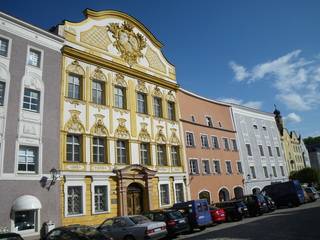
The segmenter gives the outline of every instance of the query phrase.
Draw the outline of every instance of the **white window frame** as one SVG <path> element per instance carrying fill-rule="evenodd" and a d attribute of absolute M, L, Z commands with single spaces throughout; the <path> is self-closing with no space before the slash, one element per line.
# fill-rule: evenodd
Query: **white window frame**
<path fill-rule="evenodd" d="M 43 64 L 44 54 L 44 50 L 33 46 L 34 45 L 28 45 L 28 48 L 26 58 L 26 66 L 41 70 L 43 69 Z M 29 57 L 30 49 L 32 49 L 36 51 L 39 51 L 41 55 L 40 57 L 40 61 L 39 66 L 40 67 L 29 64 Z"/>
<path fill-rule="evenodd" d="M 213 167 L 212 172 L 215 174 L 221 174 L 222 173 L 221 169 L 222 171 L 221 166 L 221 161 L 218 159 L 213 159 L 212 162 Z M 214 161 L 220 162 L 219 163 L 219 168 L 220 172 L 216 172 L 215 169 Z"/>
<path fill-rule="evenodd" d="M 233 173 L 232 164 L 231 160 L 227 160 L 225 161 L 226 173 L 228 175 L 232 175 Z M 231 172 L 228 172 L 228 164 L 226 163 L 230 163 Z"/>
<path fill-rule="evenodd" d="M 232 150 L 232 151 L 236 151 L 234 152 L 238 151 L 238 147 L 237 140 L 235 138 L 231 138 L 229 139 L 231 144 L 230 143 L 231 146 L 229 148 L 231 149 L 232 146 Z M 233 143 L 235 143 L 235 147 L 234 144 Z"/>
<path fill-rule="evenodd" d="M 272 171 L 273 177 L 277 178 L 278 177 L 278 173 L 275 165 L 270 166 L 272 167 Z"/>
<path fill-rule="evenodd" d="M 229 139 L 226 137 L 222 137 L 221 140 L 222 138 L 223 147 L 225 151 L 230 151 L 231 150 L 230 145 Z M 226 148 L 226 144 L 227 142 L 228 148 Z M 225 141 L 226 139 L 226 142 Z"/>
<path fill-rule="evenodd" d="M 209 135 L 200 133 L 201 147 L 205 149 L 209 149 L 210 147 L 208 136 Z M 206 141 L 208 145 L 209 146 L 204 146 L 203 137 L 206 138 L 207 141 Z"/>
<path fill-rule="evenodd" d="M 176 188 L 176 184 L 182 184 L 183 188 L 183 192 L 184 200 L 185 201 L 187 200 L 186 195 L 186 189 L 185 184 L 183 180 L 175 180 L 173 184 L 174 192 L 174 202 L 177 203 Z"/>
<path fill-rule="evenodd" d="M 17 233 L 23 236 L 32 236 L 37 235 L 39 234 L 41 229 L 40 220 L 41 209 L 28 209 L 23 211 L 36 211 L 37 217 L 36 215 L 35 222 L 36 226 L 35 229 L 29 229 L 20 231 L 16 231 L 15 226 L 15 211 L 13 211 L 12 216 L 13 214 L 11 221 L 10 219 L 11 225 L 11 232 Z"/>
<path fill-rule="evenodd" d="M 253 165 L 251 165 L 249 166 L 251 179 L 257 179 L 257 175 L 255 166 Z M 252 173 L 251 167 L 253 167 L 254 171 L 254 176 Z"/>
<path fill-rule="evenodd" d="M 92 214 L 101 214 L 110 213 L 111 196 L 110 193 L 110 184 L 108 178 L 101 178 L 93 177 L 93 180 L 91 184 L 91 196 L 92 204 L 91 202 L 92 210 Z M 96 212 L 95 209 L 95 187 L 97 186 L 106 186 L 107 188 L 107 209 L 106 211 Z"/>
<path fill-rule="evenodd" d="M 252 148 L 250 143 L 245 143 L 246 149 L 246 153 L 248 157 L 252 157 L 253 155 Z M 250 151 L 251 155 L 250 156 L 248 150 L 247 145 L 251 146 L 250 147 Z"/>
<path fill-rule="evenodd" d="M 213 121 L 211 116 L 207 115 L 205 115 L 205 122 L 207 127 L 211 127 L 211 128 L 214 127 Z M 210 125 L 211 123 L 211 126 Z"/>
<path fill-rule="evenodd" d="M 74 178 L 76 179 L 70 179 L 67 177 L 66 176 L 66 181 L 64 185 L 64 216 L 67 217 L 71 217 L 82 216 L 86 215 L 86 186 L 84 177 Z M 82 187 L 82 214 L 69 214 L 68 211 L 68 187 Z"/>
<path fill-rule="evenodd" d="M 242 162 L 241 161 L 237 161 L 237 170 L 238 174 L 244 174 Z M 241 172 L 239 171 L 239 167 L 238 163 L 240 163 L 241 168 Z"/>
<path fill-rule="evenodd" d="M 268 167 L 265 165 L 262 166 L 264 175 L 265 178 L 269 178 L 269 174 Z M 265 171 L 266 168 L 266 173 Z M 267 177 L 266 175 L 267 173 Z"/>
<path fill-rule="evenodd" d="M 211 134 L 211 138 L 212 148 L 215 149 L 220 149 L 220 144 L 218 136 L 212 135 Z M 214 144 L 213 138 L 215 137 L 217 140 L 218 148 L 215 147 Z"/>
<path fill-rule="evenodd" d="M 202 159 L 201 161 L 202 165 L 201 163 L 202 169 L 202 174 L 205 175 L 210 175 L 211 173 L 210 160 L 208 159 Z M 207 162 L 208 164 L 209 172 L 205 172 L 205 167 L 204 162 Z"/>
<path fill-rule="evenodd" d="M 159 203 L 160 207 L 166 207 L 171 206 L 172 201 L 171 196 L 171 189 L 170 185 L 171 185 L 169 180 L 163 181 L 164 180 L 160 181 L 159 181 L 158 185 L 159 199 Z M 162 185 L 168 185 L 169 197 L 169 204 L 162 204 L 161 199 L 161 188 L 160 186 Z"/>
<path fill-rule="evenodd" d="M 200 170 L 199 172 L 199 165 L 198 161 L 199 163 L 198 159 L 194 158 L 189 158 L 189 171 L 190 175 L 195 175 L 199 174 Z M 197 167 L 197 172 L 192 172 L 191 164 L 190 164 L 192 160 L 195 161 L 196 161 Z"/>
<path fill-rule="evenodd" d="M 4 56 L 0 55 L 1 58 L 7 59 L 9 60 L 11 56 L 12 40 L 12 39 L 4 35 L 0 34 L 0 37 L 4 39 L 8 40 L 8 49 L 7 56 Z"/>
<path fill-rule="evenodd" d="M 196 147 L 196 143 L 194 135 L 194 133 L 189 131 L 185 131 L 186 136 L 185 134 L 186 142 L 186 147 Z M 188 145 L 187 134 L 192 134 L 193 138 L 193 144 L 195 145 Z"/>
<path fill-rule="evenodd" d="M 16 169 L 16 173 L 20 175 L 39 175 L 40 173 L 40 146 L 36 145 L 29 144 L 19 143 L 18 147 L 17 156 Z M 23 171 L 19 170 L 18 166 L 19 164 L 20 151 L 20 147 L 35 148 L 37 148 L 37 158 L 35 164 L 35 171 Z M 27 164 L 26 165 L 27 167 Z"/>

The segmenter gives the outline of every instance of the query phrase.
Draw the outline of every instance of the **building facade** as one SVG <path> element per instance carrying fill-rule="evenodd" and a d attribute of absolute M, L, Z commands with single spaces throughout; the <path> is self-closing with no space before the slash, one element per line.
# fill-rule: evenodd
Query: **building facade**
<path fill-rule="evenodd" d="M 175 68 L 164 57 L 161 52 L 162 44 L 137 20 L 123 13 L 115 11 L 99 11 L 85 10 L 86 20 L 76 23 L 66 21 L 57 27 L 58 34 L 67 40 L 62 52 L 61 118 L 60 141 L 60 167 L 64 176 L 61 191 L 61 216 L 63 225 L 78 223 L 89 224 L 100 224 L 105 218 L 118 215 L 137 214 L 149 209 L 168 207 L 174 203 L 187 200 L 185 161 L 181 134 L 179 105 L 176 101 L 176 92 L 178 87 L 175 77 Z"/>
<path fill-rule="evenodd" d="M 63 39 L 1 12 L 0 13 L 0 193 L 0 228 L 19 233 L 23 236 L 38 236 L 43 222 L 52 221 L 57 225 L 61 224 L 58 212 L 60 208 L 59 199 L 60 187 L 52 177 L 59 167 L 59 138 L 60 120 L 58 116 L 60 105 L 60 87 L 61 55 L 60 50 L 63 43 Z"/>
<path fill-rule="evenodd" d="M 281 146 L 281 140 L 273 114 L 264 112 L 238 105 L 232 105 L 232 109 L 235 126 L 237 133 L 237 140 L 239 145 L 240 157 L 243 166 L 245 191 L 248 194 L 261 190 L 265 186 L 275 182 L 279 182 L 288 180 L 288 173 L 286 167 L 284 152 Z"/>
<path fill-rule="evenodd" d="M 300 141 L 300 147 L 302 154 L 302 156 L 305 168 L 306 167 L 311 167 L 311 163 L 309 153 L 307 148 L 302 138 Z"/>
<path fill-rule="evenodd" d="M 288 173 L 290 176 L 290 172 L 300 170 L 306 167 L 306 159 L 304 158 L 304 154 L 305 154 L 302 147 L 301 146 L 303 140 L 302 140 L 301 136 L 296 133 L 295 131 L 290 131 L 286 128 L 285 127 L 280 111 L 277 109 L 275 109 L 274 114 L 277 125 L 281 138 L 281 142 L 284 152 L 286 163 Z"/>
<path fill-rule="evenodd" d="M 178 99 L 181 110 L 181 121 L 183 126 L 186 151 L 186 156 L 189 168 L 189 183 L 191 199 L 199 199 L 206 198 L 209 203 L 229 200 L 235 197 L 239 197 L 243 195 L 243 170 L 239 155 L 235 129 L 233 124 L 230 105 L 207 99 L 184 90 L 180 89 L 178 93 Z"/>
<path fill-rule="evenodd" d="M 320 144 L 309 144 L 311 145 L 307 145 L 308 152 L 310 157 L 310 161 L 311 167 L 315 169 L 320 170 Z"/>

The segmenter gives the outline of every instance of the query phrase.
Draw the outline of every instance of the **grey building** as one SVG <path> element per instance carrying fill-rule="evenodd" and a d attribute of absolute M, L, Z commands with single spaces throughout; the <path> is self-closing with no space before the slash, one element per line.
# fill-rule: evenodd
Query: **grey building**
<path fill-rule="evenodd" d="M 23 237 L 33 238 L 38 237 L 43 223 L 49 221 L 59 225 L 60 205 L 60 185 L 53 178 L 55 170 L 59 168 L 59 135 L 61 59 L 60 49 L 63 43 L 63 39 L 4 13 L 0 12 L 0 194 L 0 231 L 4 229 L 20 233 Z"/>
<path fill-rule="evenodd" d="M 302 151 L 302 156 L 304 163 L 305 167 L 311 167 L 311 165 L 309 153 L 307 147 L 305 145 L 303 140 L 301 139 L 300 143 L 301 153 Z"/>
<path fill-rule="evenodd" d="M 237 133 L 237 141 L 239 145 L 240 157 L 242 164 L 244 173 L 244 177 L 243 181 L 246 195 L 258 190 L 259 191 L 265 186 L 275 182 L 280 182 L 288 179 L 288 174 L 286 170 L 285 161 L 279 133 L 273 114 L 242 106 L 232 104 L 232 109 L 235 126 Z"/>
<path fill-rule="evenodd" d="M 320 170 L 320 144 L 311 144 L 306 146 L 308 150 L 310 159 L 310 163 L 311 167 L 315 169 Z"/>

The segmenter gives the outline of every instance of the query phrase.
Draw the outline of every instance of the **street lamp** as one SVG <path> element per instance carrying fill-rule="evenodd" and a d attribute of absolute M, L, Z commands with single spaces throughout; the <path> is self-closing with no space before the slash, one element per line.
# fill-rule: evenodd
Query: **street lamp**
<path fill-rule="evenodd" d="M 49 191 L 51 187 L 51 186 L 55 184 L 58 179 L 60 178 L 61 174 L 60 170 L 58 170 L 54 168 L 53 167 L 50 171 L 51 179 L 51 181 L 47 188 Z"/>

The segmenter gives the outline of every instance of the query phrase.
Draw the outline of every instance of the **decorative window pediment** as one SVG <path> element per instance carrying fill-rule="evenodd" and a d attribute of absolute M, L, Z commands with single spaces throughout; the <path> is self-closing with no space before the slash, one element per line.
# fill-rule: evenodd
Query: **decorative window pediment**
<path fill-rule="evenodd" d="M 139 135 L 139 140 L 142 141 L 148 141 L 148 143 L 151 139 L 150 134 L 148 132 L 147 127 L 147 123 L 141 123 L 141 129 Z"/>
<path fill-rule="evenodd" d="M 114 85 L 117 85 L 122 87 L 127 88 L 127 83 L 124 78 L 124 75 L 120 74 L 116 74 L 115 78 L 114 79 Z"/>
<path fill-rule="evenodd" d="M 95 114 L 95 119 L 96 117 L 95 123 L 90 130 L 91 134 L 98 136 L 106 136 L 108 135 L 108 131 L 106 127 L 103 122 L 103 120 L 104 116 L 100 114 Z"/>
<path fill-rule="evenodd" d="M 141 92 L 148 94 L 148 90 L 146 86 L 144 81 L 138 80 L 138 83 L 136 87 L 136 91 Z"/>
<path fill-rule="evenodd" d="M 102 68 L 97 67 L 94 71 L 91 77 L 91 79 L 99 80 L 103 81 L 107 81 L 107 78 L 101 69 Z"/>
<path fill-rule="evenodd" d="M 41 76 L 37 74 L 32 72 L 28 72 L 24 77 L 23 79 L 24 85 L 27 88 L 33 89 L 38 91 L 42 91 L 43 89 L 43 83 L 41 79 Z"/>
<path fill-rule="evenodd" d="M 158 131 L 155 138 L 156 142 L 161 143 L 165 143 L 166 141 L 166 137 L 163 132 L 163 126 L 157 126 L 158 130 Z"/>
<path fill-rule="evenodd" d="M 68 132 L 79 133 L 83 133 L 85 132 L 85 128 L 83 124 L 81 122 L 80 117 L 79 117 L 81 112 L 77 110 L 70 110 L 71 117 L 70 118 L 65 125 L 64 130 Z"/>
<path fill-rule="evenodd" d="M 68 65 L 67 70 L 68 73 L 73 73 L 79 75 L 85 75 L 85 70 L 82 68 L 77 60 L 74 61 L 70 64 Z"/>
<path fill-rule="evenodd" d="M 117 119 L 119 123 L 117 129 L 115 131 L 115 137 L 119 138 L 126 139 L 130 138 L 130 134 L 128 130 L 125 125 L 126 119 L 122 118 L 119 118 Z"/>
<path fill-rule="evenodd" d="M 166 97 L 168 101 L 176 102 L 175 101 L 175 97 L 172 92 L 173 91 L 169 91 Z"/>
<path fill-rule="evenodd" d="M 179 145 L 180 143 L 180 141 L 178 137 L 176 131 L 178 130 L 174 128 L 169 129 L 171 130 L 171 132 L 170 143 L 174 145 Z"/>
<path fill-rule="evenodd" d="M 153 91 L 153 95 L 161 98 L 163 94 L 162 93 L 159 87 L 157 86 L 156 86 Z"/>

